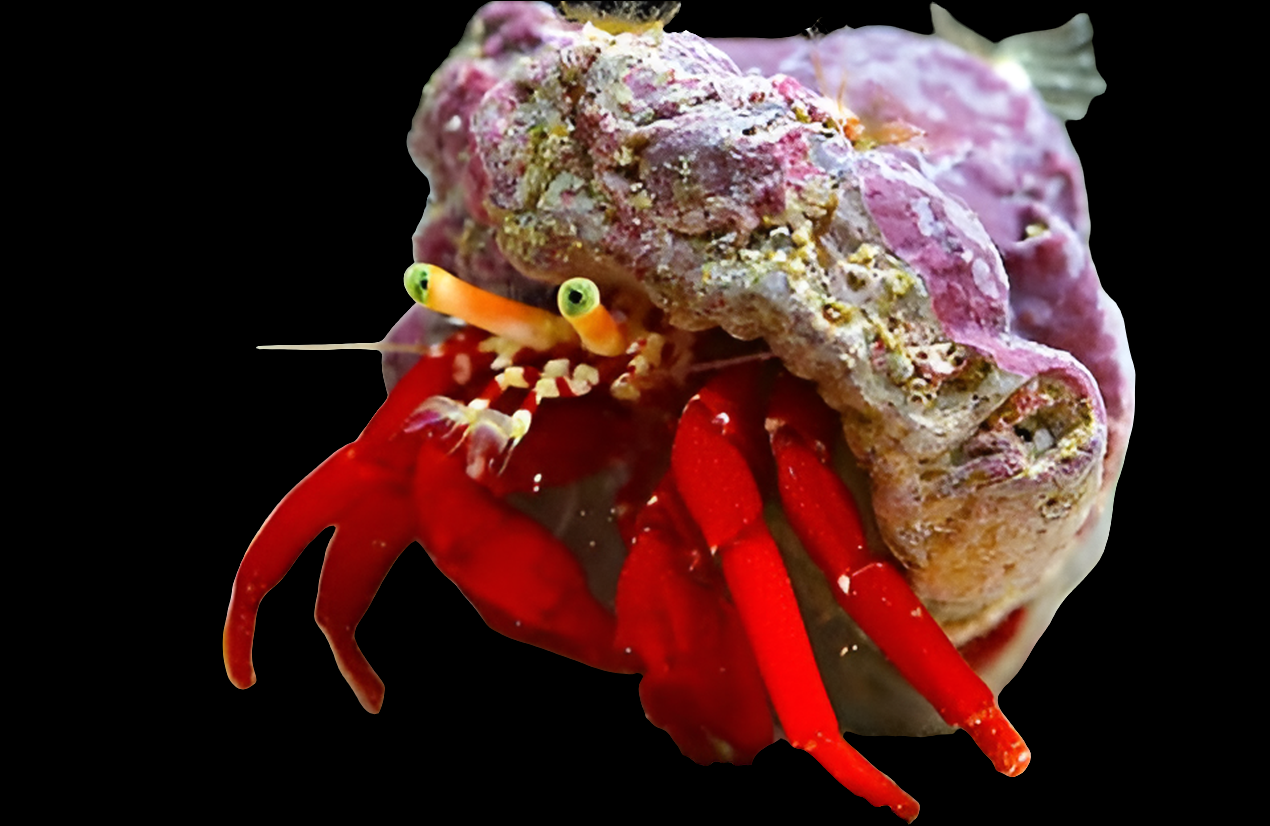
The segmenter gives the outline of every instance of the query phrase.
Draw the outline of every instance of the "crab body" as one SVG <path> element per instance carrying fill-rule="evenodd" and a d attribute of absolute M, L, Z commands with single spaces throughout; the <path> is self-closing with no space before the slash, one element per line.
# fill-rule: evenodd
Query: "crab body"
<path fill-rule="evenodd" d="M 419 303 L 388 335 L 384 370 L 391 395 L 360 437 L 306 477 L 268 519 L 239 569 L 225 632 L 226 665 L 236 685 L 252 684 L 251 645 L 257 605 L 316 532 L 335 523 L 315 612 L 346 678 L 367 710 L 379 711 L 385 690 L 352 636 L 390 565 L 415 538 L 497 631 L 609 671 L 640 671 L 644 709 L 693 760 L 748 762 L 780 732 L 858 794 L 911 820 L 917 805 L 841 740 L 840 729 L 925 733 L 965 727 L 1004 774 L 1022 772 L 1029 753 L 994 701 L 1047 621 L 1070 568 L 1086 566 L 1133 412 L 1124 366 L 1093 345 L 1082 360 L 1052 345 L 1074 322 L 1118 343 L 1117 315 L 1073 301 L 1043 319 L 1037 310 L 1055 267 L 1099 296 L 1083 242 L 1080 198 L 1023 198 L 1016 218 L 986 225 L 938 180 L 987 162 L 955 154 L 937 128 L 858 105 L 865 118 L 789 76 L 745 74 L 727 54 L 697 37 L 649 31 L 616 35 L 562 21 L 546 6 L 492 3 L 425 89 L 410 147 L 434 188 L 415 240 L 415 258 L 441 267 L 406 273 Z M 605 296 L 619 346 L 613 348 L 538 315 L 580 276 Z M 484 329 L 458 328 L 434 312 L 446 273 L 520 305 Z M 864 679 L 853 652 L 864 641 L 884 676 Z M 1027 276 L 1030 315 L 1010 303 L 1015 271 Z M 896 687 L 890 700 L 860 703 L 882 680 Z M 455 298 L 456 316 L 496 298 Z"/>

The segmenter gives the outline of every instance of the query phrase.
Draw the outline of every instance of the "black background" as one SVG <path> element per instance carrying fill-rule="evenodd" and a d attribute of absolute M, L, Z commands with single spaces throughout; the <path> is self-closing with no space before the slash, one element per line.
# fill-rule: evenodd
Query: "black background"
<path fill-rule="evenodd" d="M 388 688 L 382 714 L 366 715 L 339 674 L 311 614 L 326 534 L 308 550 L 262 607 L 254 655 L 259 684 L 244 692 L 229 685 L 218 647 L 232 578 L 245 547 L 274 504 L 309 470 L 356 435 L 384 398 L 377 354 L 260 352 L 257 343 L 377 341 L 410 304 L 399 282 L 428 189 L 406 152 L 405 137 L 423 84 L 459 37 L 475 4 L 451 3 L 441 12 L 307 11 L 303 16 L 209 22 L 195 126 L 173 210 L 190 209 L 182 250 L 208 274 L 196 297 L 184 297 L 196 341 L 170 377 L 197 398 L 181 443 L 183 503 L 177 510 L 181 580 L 172 584 L 180 611 L 157 622 L 182 640 L 162 645 L 154 658 L 178 683 L 167 685 L 158 741 L 169 754 L 213 756 L 211 770 L 183 781 L 224 791 L 247 787 L 267 795 L 268 811 L 287 812 L 307 803 L 355 803 L 373 816 L 391 801 L 406 800 L 422 817 L 451 804 L 475 817 L 742 816 L 778 805 L 792 818 L 850 817 L 895 822 L 845 791 L 808 756 L 780 742 L 761 754 L 753 767 L 696 766 L 642 715 L 635 676 L 609 675 L 505 638 L 490 630 L 416 545 L 395 565 L 357 636 Z M 1034 751 L 1033 765 L 1018 779 L 998 775 L 965 734 L 924 739 L 848 737 L 863 754 L 921 802 L 926 822 L 972 817 L 1076 816 L 1166 802 L 1172 790 L 1145 786 L 1136 774 L 1161 754 L 1155 701 L 1163 642 L 1151 636 L 1153 603 L 1143 587 L 1151 436 L 1140 422 L 1122 478 L 1110 543 L 1103 561 L 1067 601 L 1000 703 Z M 1136 19 L 1087 4 L 1004 13 L 949 3 L 957 18 L 990 39 L 1060 25 L 1080 10 L 1091 13 L 1099 67 L 1110 88 L 1069 131 L 1085 167 L 1093 224 L 1092 249 L 1106 289 L 1123 309 L 1139 371 L 1148 375 L 1143 262 L 1130 241 L 1151 172 L 1141 160 L 1157 139 L 1153 38 Z M 713 36 L 789 36 L 806 29 L 887 24 L 929 33 L 925 3 L 872 4 L 858 11 L 799 1 L 749 6 L 689 3 L 669 28 Z"/>

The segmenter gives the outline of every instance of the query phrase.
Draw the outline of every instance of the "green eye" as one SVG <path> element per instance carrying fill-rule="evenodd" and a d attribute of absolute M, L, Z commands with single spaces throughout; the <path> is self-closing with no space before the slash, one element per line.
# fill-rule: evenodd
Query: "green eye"
<path fill-rule="evenodd" d="M 561 314 L 567 318 L 576 318 L 592 311 L 601 302 L 598 288 L 593 281 L 585 278 L 574 278 L 565 282 L 560 286 L 558 294 L 558 306 Z"/>
<path fill-rule="evenodd" d="M 405 288 L 409 295 L 418 303 L 427 306 L 429 290 L 430 265 L 417 263 L 410 266 L 406 271 L 404 277 Z"/>

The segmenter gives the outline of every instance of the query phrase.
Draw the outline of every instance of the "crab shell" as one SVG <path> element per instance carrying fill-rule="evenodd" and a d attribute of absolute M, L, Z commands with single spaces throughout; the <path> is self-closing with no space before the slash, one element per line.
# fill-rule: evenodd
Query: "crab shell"
<path fill-rule="evenodd" d="M 483 286 L 534 303 L 550 301 L 552 283 L 580 274 L 628 290 L 633 277 L 679 328 L 722 328 L 740 339 L 763 338 L 793 373 L 816 381 L 826 401 L 843 414 L 846 448 L 839 451 L 839 469 L 872 519 L 875 548 L 886 548 L 904 564 L 916 593 L 958 645 L 983 636 L 1024 605 L 1007 647 L 977 666 L 998 692 L 1016 672 L 1066 594 L 1088 573 L 1106 546 L 1112 498 L 1133 414 L 1131 362 L 1118 309 L 1102 291 L 1085 242 L 1088 226 L 1080 168 L 1061 128 L 1032 90 L 1013 87 L 978 58 L 936 39 L 893 30 L 843 30 L 819 41 L 718 41 L 758 73 L 743 76 L 723 52 L 690 35 L 611 35 L 562 22 L 547 7 L 491 4 L 474 19 L 465 38 L 427 86 L 411 138 L 412 154 L 433 183 L 433 196 L 415 237 L 415 259 L 440 262 Z M 769 519 L 779 534 L 827 685 L 844 727 L 866 733 L 932 733 L 948 729 L 875 652 L 848 659 L 842 652 L 870 649 L 773 509 Z M 837 71 L 851 78 L 846 102 L 872 120 L 902 121 L 919 139 L 859 154 L 833 128 L 834 105 L 776 69 L 810 84 Z M 532 507 L 545 524 L 558 524 L 568 543 L 595 542 L 611 552 L 587 557 L 596 596 L 610 602 L 624 553 L 619 542 L 576 525 L 541 502 Z M 447 326 L 416 309 L 394 328 L 389 340 L 414 343 Z M 914 91 L 913 72 L 945 78 L 940 91 Z M 592 480 L 586 502 L 611 500 L 614 483 Z M 600 207 L 587 196 L 582 176 L 593 179 L 609 199 Z M 944 95 L 939 117 L 919 108 L 922 94 Z M 388 383 L 410 363 L 398 355 L 385 360 Z M 575 116 L 566 87 L 572 83 L 584 97 Z M 704 210 L 678 189 L 709 193 Z M 1047 342 L 1080 352 L 1083 362 Z"/>

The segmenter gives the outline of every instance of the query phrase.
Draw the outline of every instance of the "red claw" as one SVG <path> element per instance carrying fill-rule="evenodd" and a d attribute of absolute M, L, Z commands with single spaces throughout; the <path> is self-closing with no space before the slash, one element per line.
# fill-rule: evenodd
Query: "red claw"
<path fill-rule="evenodd" d="M 337 451 L 294 488 L 273 511 L 248 548 L 235 579 L 223 637 L 223 651 L 228 676 L 235 686 L 246 689 L 257 681 L 251 656 L 258 606 L 266 594 L 279 583 L 310 541 L 327 526 L 337 525 L 337 533 L 328 552 L 319 591 L 318 616 L 322 623 L 324 605 L 348 607 L 357 601 L 349 592 L 359 587 L 326 574 L 326 566 L 361 569 L 362 561 L 350 565 L 347 559 L 365 548 L 357 548 L 355 536 L 367 536 L 366 518 L 384 516 L 390 502 L 401 503 L 400 497 L 377 503 L 375 494 L 401 488 L 401 479 L 390 470 L 365 460 L 355 443 Z M 351 635 L 361 615 L 352 616 L 339 611 L 348 631 L 327 632 L 343 671 L 347 662 L 353 673 L 369 675 L 370 683 L 349 681 L 368 710 L 378 711 L 377 692 L 382 698 L 382 686 L 356 647 Z M 384 574 L 405 545 L 397 546 L 364 601 L 367 606 Z M 387 527 L 407 519 L 413 522 L 412 510 L 392 514 Z"/>
<path fill-rule="evenodd" d="M 274 510 L 251 543 L 235 577 L 223 638 L 223 653 L 228 676 L 234 685 L 244 689 L 256 683 L 251 651 L 259 602 L 284 576 L 313 537 L 332 524 L 337 526 L 323 565 L 315 616 L 330 643 L 339 668 L 367 712 L 380 711 L 385 687 L 356 644 L 355 631 L 392 564 L 408 544 L 418 536 L 440 568 L 470 597 L 491 627 L 507 635 L 609 670 L 629 670 L 631 662 L 613 650 L 614 618 L 588 591 L 582 568 L 566 547 L 537 523 L 502 504 L 493 494 L 467 477 L 459 457 L 448 455 L 441 439 L 426 429 L 409 432 L 405 426 L 422 403 L 432 396 L 461 396 L 468 377 L 488 369 L 492 356 L 479 351 L 483 333 L 462 330 L 420 362 L 399 383 L 356 441 L 336 452 L 295 487 Z"/>
<path fill-rule="evenodd" d="M 413 537 L 414 511 L 408 497 L 413 459 L 420 436 L 400 433 L 401 425 L 426 398 L 455 390 L 455 360 L 479 357 L 476 346 L 484 336 L 462 333 L 451 338 L 434 357 L 422 360 L 396 387 L 356 441 L 340 449 L 300 482 L 274 509 L 249 546 L 235 577 L 223 638 L 223 651 L 227 673 L 233 685 L 244 689 L 256 683 L 251 651 L 260 600 L 282 579 L 310 541 L 327 526 L 336 525 L 337 532 L 329 547 L 320 583 L 316 617 L 330 641 L 339 667 L 364 707 L 374 714 L 382 704 L 383 684 L 358 649 L 354 637 L 356 627 L 392 563 Z"/>

